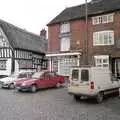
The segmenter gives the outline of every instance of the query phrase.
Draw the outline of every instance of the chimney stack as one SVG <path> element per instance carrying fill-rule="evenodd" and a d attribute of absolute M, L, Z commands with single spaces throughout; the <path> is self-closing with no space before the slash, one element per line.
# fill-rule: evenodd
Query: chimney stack
<path fill-rule="evenodd" d="M 46 31 L 47 30 L 43 29 L 40 31 L 40 37 L 44 38 L 45 40 L 46 38 Z"/>

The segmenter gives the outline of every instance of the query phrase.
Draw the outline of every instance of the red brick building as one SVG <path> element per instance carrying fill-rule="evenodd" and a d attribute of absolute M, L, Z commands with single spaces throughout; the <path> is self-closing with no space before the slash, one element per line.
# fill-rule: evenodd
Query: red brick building
<path fill-rule="evenodd" d="M 120 0 L 92 0 L 91 2 L 87 3 L 87 9 L 88 15 L 87 13 L 88 18 L 86 23 L 86 4 L 79 5 L 74 7 L 67 8 L 64 10 L 49 23 L 48 24 L 48 53 L 50 69 L 58 71 L 58 73 L 66 75 L 70 75 L 69 74 L 70 67 L 82 64 L 87 64 L 97 66 L 105 67 L 109 67 L 114 74 L 120 77 Z"/>

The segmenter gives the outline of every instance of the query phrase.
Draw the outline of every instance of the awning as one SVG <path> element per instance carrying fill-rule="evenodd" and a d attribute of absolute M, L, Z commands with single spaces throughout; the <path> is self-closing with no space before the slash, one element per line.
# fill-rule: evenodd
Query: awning
<path fill-rule="evenodd" d="M 81 55 L 81 53 L 79 52 L 70 52 L 68 53 L 54 53 L 46 54 L 46 57 L 50 57 L 63 56 L 70 56 L 77 55 Z"/>

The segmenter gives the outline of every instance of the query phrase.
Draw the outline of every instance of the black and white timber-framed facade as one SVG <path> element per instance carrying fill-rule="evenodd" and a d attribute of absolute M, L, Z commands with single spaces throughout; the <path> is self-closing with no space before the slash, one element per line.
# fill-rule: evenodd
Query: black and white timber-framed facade
<path fill-rule="evenodd" d="M 22 29 L 19 28 L 15 26 L 4 21 L 0 20 L 0 75 L 9 75 L 14 72 L 17 72 L 23 70 L 32 70 L 36 71 L 41 69 L 42 68 L 46 68 L 47 66 L 47 60 L 45 57 L 45 52 L 47 47 L 47 43 L 46 36 L 39 36 Z M 41 32 L 45 33 L 45 30 L 41 31 Z"/>

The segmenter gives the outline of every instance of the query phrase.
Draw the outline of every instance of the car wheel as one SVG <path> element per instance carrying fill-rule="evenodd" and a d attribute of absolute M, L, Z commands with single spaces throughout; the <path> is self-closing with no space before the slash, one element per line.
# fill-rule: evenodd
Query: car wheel
<path fill-rule="evenodd" d="M 58 82 L 56 85 L 57 88 L 60 88 L 61 84 L 61 83 Z"/>
<path fill-rule="evenodd" d="M 80 96 L 74 95 L 74 99 L 77 101 L 80 100 Z"/>
<path fill-rule="evenodd" d="M 35 93 L 37 90 L 37 89 L 36 85 L 32 85 L 31 88 L 31 92 Z"/>
<path fill-rule="evenodd" d="M 12 82 L 9 86 L 10 89 L 14 89 L 15 87 L 13 83 Z"/>
<path fill-rule="evenodd" d="M 103 92 L 99 92 L 97 95 L 96 99 L 97 103 L 100 103 L 98 104 L 102 103 L 104 94 Z"/>

